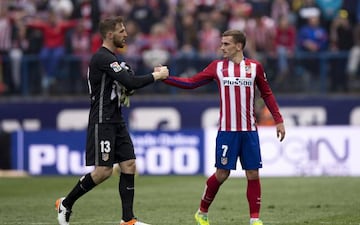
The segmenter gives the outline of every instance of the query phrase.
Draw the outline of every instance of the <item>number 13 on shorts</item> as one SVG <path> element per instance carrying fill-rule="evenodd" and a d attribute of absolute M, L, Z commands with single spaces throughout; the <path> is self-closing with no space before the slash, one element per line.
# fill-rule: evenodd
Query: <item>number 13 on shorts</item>
<path fill-rule="evenodd" d="M 111 148 L 111 142 L 108 140 L 101 140 L 99 144 L 100 144 L 101 157 L 102 161 L 106 162 L 107 161 L 108 161 L 110 157 L 108 156 L 110 156 Z"/>
<path fill-rule="evenodd" d="M 110 153 L 111 149 L 110 141 L 108 140 L 101 140 L 100 143 L 100 147 L 101 153 Z"/>

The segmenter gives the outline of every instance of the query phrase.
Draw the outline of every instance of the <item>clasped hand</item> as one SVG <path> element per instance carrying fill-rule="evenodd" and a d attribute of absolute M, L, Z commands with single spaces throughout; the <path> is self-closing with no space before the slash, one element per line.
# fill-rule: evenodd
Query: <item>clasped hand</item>
<path fill-rule="evenodd" d="M 169 71 L 167 67 L 168 66 L 156 66 L 158 67 L 154 67 L 154 72 L 152 73 L 154 77 L 155 80 L 161 80 L 166 79 L 169 75 Z"/>

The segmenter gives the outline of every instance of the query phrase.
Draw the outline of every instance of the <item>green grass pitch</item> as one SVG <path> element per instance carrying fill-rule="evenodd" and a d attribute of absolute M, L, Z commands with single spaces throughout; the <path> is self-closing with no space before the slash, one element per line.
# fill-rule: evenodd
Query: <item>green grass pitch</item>
<path fill-rule="evenodd" d="M 262 178 L 262 200 L 261 217 L 265 225 L 360 225 L 360 177 L 297 177 L 295 178 Z M 142 220 L 153 225 L 195 225 L 193 215 L 199 205 L 206 177 L 202 176 L 138 176 L 136 180 L 135 203 L 134 209 L 137 216 Z M 54 203 L 57 198 L 66 194 L 80 177 L 62 177 L 57 177 L 0 178 L 0 225 L 13 225 L 17 224 L 36 225 L 57 225 Z M 74 206 L 70 225 L 96 225 L 119 224 L 121 214 L 119 197 L 117 190 L 118 180 L 115 175 L 80 199 Z M 246 182 L 244 178 L 230 178 L 221 188 L 209 211 L 210 225 L 248 225 L 248 208 L 245 194 L 246 188 Z"/>

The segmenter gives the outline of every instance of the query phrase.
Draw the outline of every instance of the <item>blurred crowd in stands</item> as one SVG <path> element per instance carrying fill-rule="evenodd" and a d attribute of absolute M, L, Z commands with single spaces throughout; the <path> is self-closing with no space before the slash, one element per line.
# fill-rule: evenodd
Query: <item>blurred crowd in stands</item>
<path fill-rule="evenodd" d="M 246 57 L 254 58 L 263 63 L 269 82 L 276 93 L 357 93 L 360 89 L 359 63 L 360 59 L 360 0 L 1 0 L 0 7 L 0 95 L 5 95 L 87 94 L 86 74 L 88 61 L 91 56 L 101 45 L 101 39 L 97 31 L 99 20 L 104 17 L 121 15 L 125 18 L 128 36 L 126 49 L 119 49 L 118 55 L 120 60 L 126 60 L 139 75 L 150 72 L 153 66 L 158 64 L 169 65 L 171 75 L 188 76 L 203 69 L 211 60 L 221 57 L 219 46 L 222 32 L 228 29 L 237 29 L 245 31 L 247 38 L 245 51 Z M 148 93 L 169 93 L 170 88 L 157 83 Z M 216 91 L 211 87 L 200 91 L 207 93 Z"/>

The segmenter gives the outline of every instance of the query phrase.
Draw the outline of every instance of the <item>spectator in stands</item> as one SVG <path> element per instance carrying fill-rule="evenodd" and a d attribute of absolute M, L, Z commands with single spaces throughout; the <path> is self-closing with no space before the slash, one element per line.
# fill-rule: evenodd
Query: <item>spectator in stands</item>
<path fill-rule="evenodd" d="M 171 31 L 164 19 L 164 21 L 157 23 L 152 26 L 149 34 L 144 33 L 140 31 L 140 28 L 137 23 L 130 25 L 130 32 L 134 32 L 136 35 L 132 41 L 131 39 L 129 44 L 127 40 L 127 48 L 131 48 L 129 50 L 125 49 L 125 52 L 121 53 L 131 57 L 136 60 L 138 55 L 141 57 L 140 62 L 136 62 L 137 73 L 147 73 L 151 72 L 152 68 L 161 65 L 170 65 L 170 56 L 175 54 L 177 49 L 177 45 L 175 35 L 175 31 Z M 138 92 L 146 92 L 151 89 L 157 88 L 158 93 L 169 87 L 161 85 L 157 85 L 153 87 L 146 87 Z M 130 51 L 135 49 L 135 52 Z M 130 64 L 129 60 L 126 61 Z M 128 31 L 128 24 L 127 29 Z"/>
<path fill-rule="evenodd" d="M 141 32 L 147 34 L 149 34 L 152 26 L 157 22 L 153 13 L 153 9 L 148 5 L 146 0 L 134 0 L 133 6 L 130 12 L 129 13 L 128 19 L 135 21 L 139 27 Z"/>
<path fill-rule="evenodd" d="M 277 60 L 277 73 L 275 78 L 274 89 L 280 90 L 284 90 L 286 86 L 284 82 L 291 72 L 291 67 L 290 62 L 293 58 L 295 53 L 296 43 L 296 29 L 290 22 L 288 16 L 285 15 L 279 19 L 276 29 L 274 41 L 275 51 L 275 57 Z"/>
<path fill-rule="evenodd" d="M 176 64 L 174 68 L 174 74 L 181 74 L 188 70 L 196 68 L 197 64 L 197 56 L 198 48 L 199 44 L 197 35 L 198 27 L 196 20 L 192 13 L 186 13 L 182 15 L 177 15 L 176 32 L 177 37 L 176 38 L 178 42 L 177 49 L 178 49 L 176 57 Z"/>
<path fill-rule="evenodd" d="M 217 29 L 222 33 L 223 32 L 228 29 L 228 19 L 227 21 L 228 14 L 227 16 L 228 12 L 224 9 L 223 11 L 215 9 L 216 10 L 212 10 L 209 14 L 209 18 L 207 19 L 211 20 L 216 28 Z"/>
<path fill-rule="evenodd" d="M 143 66 L 142 63 L 142 58 L 141 54 L 144 49 L 148 48 L 148 37 L 139 31 L 139 28 L 136 22 L 129 19 L 126 23 L 126 28 L 128 36 L 126 39 L 126 45 L 122 54 L 126 60 L 126 62 L 130 65 L 133 70 L 139 72 L 140 74 L 145 73 L 146 73 L 146 71 L 142 71 Z"/>
<path fill-rule="evenodd" d="M 358 0 L 345 0 L 344 2 L 343 0 L 342 9 L 343 9 L 347 11 L 349 15 L 349 20 L 352 25 L 358 24 L 357 23 L 359 20 L 360 22 L 360 1 Z"/>
<path fill-rule="evenodd" d="M 295 11 L 296 17 L 296 26 L 298 29 L 308 24 L 308 19 L 314 15 L 319 15 L 320 17 L 320 10 L 315 1 L 316 0 L 295 0 L 292 2 L 293 8 L 294 13 Z"/>
<path fill-rule="evenodd" d="M 322 25 L 326 30 L 330 30 L 330 27 L 333 20 L 336 19 L 341 8 L 343 1 L 344 0 L 316 0 L 316 3 L 320 10 Z"/>
<path fill-rule="evenodd" d="M 231 29 L 235 29 L 243 31 L 245 31 L 247 24 L 248 17 L 251 15 L 252 9 L 250 4 L 248 3 L 240 3 L 236 4 L 231 8 L 230 17 L 228 24 L 228 28 Z"/>
<path fill-rule="evenodd" d="M 253 49 L 249 51 L 256 54 L 254 55 L 250 55 L 251 58 L 256 58 L 266 66 L 267 53 L 274 50 L 274 46 L 268 43 L 273 43 L 275 35 L 275 22 L 268 16 L 260 14 L 254 14 L 251 19 L 248 20 L 246 30 L 245 30 L 247 37 L 248 42 L 247 44 L 250 49 Z"/>
<path fill-rule="evenodd" d="M 129 3 L 133 1 L 123 0 L 91 0 L 92 2 L 96 1 L 99 6 L 99 9 L 103 17 L 109 17 L 119 15 L 128 15 L 132 8 L 131 3 Z"/>
<path fill-rule="evenodd" d="M 74 9 L 74 5 L 72 0 L 48 0 L 48 9 L 53 12 L 54 12 L 56 16 L 63 18 L 68 19 L 70 18 L 72 14 Z"/>
<path fill-rule="evenodd" d="M 36 15 L 40 14 L 37 10 L 38 2 L 27 0 L 19 2 L 11 2 L 14 4 L 10 8 L 12 9 L 13 19 L 13 26 L 12 49 L 10 50 L 10 54 L 12 71 L 12 75 L 14 82 L 16 92 L 19 92 L 21 87 L 21 91 L 24 95 L 31 94 L 37 94 L 41 93 L 41 78 L 40 71 L 41 67 L 36 56 L 41 50 L 43 37 L 41 31 L 29 28 L 26 26 L 27 20 Z"/>
<path fill-rule="evenodd" d="M 251 4 L 252 8 L 252 13 L 255 15 L 265 15 L 270 16 L 269 14 L 271 6 L 271 1 L 269 0 L 255 0 L 251 1 L 247 1 Z"/>
<path fill-rule="evenodd" d="M 349 51 L 353 45 L 353 29 L 348 18 L 348 14 L 346 10 L 340 10 L 337 17 L 333 20 L 330 29 L 330 51 L 335 54 L 335 58 L 329 59 L 330 70 L 329 74 L 330 78 L 330 89 L 332 92 L 341 91 L 348 91 L 348 77 L 346 73 L 346 66 L 347 58 L 344 53 L 343 55 L 337 53 L 343 53 Z"/>
<path fill-rule="evenodd" d="M 90 52 L 93 53 L 94 53 L 101 47 L 102 43 L 101 34 L 100 36 L 99 32 L 94 32 L 96 33 L 92 33 L 90 39 L 90 44 L 91 42 L 90 47 L 91 45 L 90 49 Z"/>
<path fill-rule="evenodd" d="M 47 19 L 40 20 L 42 19 L 36 19 L 31 21 L 27 24 L 29 28 L 39 29 L 43 34 L 43 45 L 39 55 L 44 71 L 42 83 L 42 87 L 44 88 L 44 91 L 48 91 L 49 86 L 55 81 L 55 77 L 60 74 L 58 74 L 60 68 L 59 64 L 62 58 L 65 54 L 65 36 L 67 31 L 71 28 L 76 27 L 76 21 L 64 20 L 57 17 L 55 13 L 50 11 Z"/>
<path fill-rule="evenodd" d="M 74 31 L 71 36 L 71 46 L 72 54 L 79 58 L 79 63 L 77 62 L 79 66 L 80 72 L 80 77 L 86 79 L 87 71 L 90 55 L 89 56 L 90 48 L 90 33 L 86 28 L 87 21 L 85 20 L 79 20 L 79 22 L 75 28 Z"/>
<path fill-rule="evenodd" d="M 148 2 L 148 4 L 152 10 L 153 15 L 155 20 L 155 23 L 160 22 L 161 22 L 164 20 L 168 20 L 170 15 L 169 12 L 170 8 L 169 1 L 167 0 L 147 0 Z"/>
<path fill-rule="evenodd" d="M 9 61 L 9 52 L 12 46 L 11 40 L 12 32 L 12 26 L 10 17 L 8 9 L 6 3 L 8 2 L 0 2 L 0 58 L 0 94 L 1 94 L 7 91 L 11 92 L 12 90 L 13 82 L 11 78 L 11 69 Z"/>
<path fill-rule="evenodd" d="M 176 54 L 176 48 L 177 44 L 175 38 L 175 32 L 169 32 L 169 30 L 165 23 L 157 23 L 151 28 L 151 32 L 147 39 L 147 49 L 142 52 L 143 59 L 145 64 L 149 69 L 155 66 L 168 64 L 171 55 Z"/>
<path fill-rule="evenodd" d="M 210 19 L 210 13 L 214 10 L 220 10 L 216 7 L 218 6 L 217 1 L 218 0 L 204 0 L 206 1 L 201 0 L 199 1 L 193 1 L 195 6 L 196 12 L 194 15 L 195 15 L 197 20 L 201 23 L 202 23 L 205 21 Z M 188 4 L 189 1 L 184 0 L 184 4 Z M 214 25 L 215 27 L 215 24 Z"/>
<path fill-rule="evenodd" d="M 351 47 L 347 64 L 347 68 L 346 71 L 350 81 L 352 81 L 352 82 L 359 79 L 360 65 L 360 20 L 356 25 L 354 29 L 354 45 Z"/>
<path fill-rule="evenodd" d="M 199 53 L 201 57 L 206 58 L 214 58 L 219 55 L 219 44 L 221 37 L 220 38 L 221 33 L 220 32 L 214 25 L 212 21 L 208 20 L 204 21 L 203 22 L 200 29 L 198 33 L 199 47 Z"/>
<path fill-rule="evenodd" d="M 318 13 L 313 14 L 315 15 L 309 16 L 307 24 L 300 28 L 297 35 L 298 41 L 298 45 L 300 53 L 303 52 L 307 53 L 311 53 L 311 54 L 301 59 L 302 64 L 304 69 L 305 69 L 305 73 L 302 74 L 304 79 L 307 86 L 306 89 L 310 88 L 309 83 L 310 79 L 315 80 L 313 79 L 319 78 L 320 68 L 320 58 L 315 54 L 327 50 L 328 46 L 328 34 L 326 30 L 320 25 L 320 18 Z M 316 82 L 312 82 L 313 85 Z M 314 87 L 314 85 L 311 86 Z"/>
<path fill-rule="evenodd" d="M 29 47 L 29 41 L 26 33 L 27 33 L 26 27 L 24 22 L 20 15 L 21 13 L 21 9 L 13 11 L 16 15 L 13 23 L 12 42 L 12 47 L 9 52 L 9 55 L 11 64 L 12 78 L 15 92 L 20 92 L 21 86 L 21 74 L 22 62 L 23 54 L 26 53 Z"/>
<path fill-rule="evenodd" d="M 88 32 L 94 33 L 98 34 L 97 30 L 98 22 L 100 19 L 100 15 L 99 4 L 102 2 L 108 2 L 103 0 L 102 1 L 92 0 L 82 0 L 80 1 L 76 1 L 76 3 L 74 6 L 74 10 L 73 17 L 76 19 L 81 19 L 85 30 Z"/>
<path fill-rule="evenodd" d="M 179 16 L 178 15 L 178 20 L 175 21 L 179 22 L 176 25 L 176 38 L 178 42 L 177 48 L 178 48 L 180 52 L 184 53 L 186 55 L 190 54 L 193 55 L 198 49 L 198 44 L 199 46 L 197 35 L 197 30 L 198 26 L 196 21 L 194 15 L 190 13 L 186 13 L 186 14 Z"/>
<path fill-rule="evenodd" d="M 290 20 L 290 6 L 288 1 L 286 0 L 274 0 L 271 5 L 271 12 L 270 10 L 271 18 L 275 21 L 280 21 L 282 17 L 283 18 L 289 18 Z"/>
<path fill-rule="evenodd" d="M 300 28 L 298 35 L 299 46 L 301 50 L 311 52 L 317 52 L 326 50 L 328 46 L 328 34 L 326 30 L 320 24 L 320 20 L 319 15 L 320 14 L 316 13 L 312 16 L 309 16 L 307 24 Z"/>
<path fill-rule="evenodd" d="M 230 11 L 230 17 L 228 23 L 228 27 L 229 29 L 233 29 L 243 31 L 245 32 L 249 18 L 252 12 L 252 8 L 250 4 L 245 2 L 241 2 L 241 3 L 234 3 Z M 245 47 L 244 52 L 246 56 L 251 57 L 255 57 L 256 53 L 254 48 L 248 46 L 252 46 L 252 45 L 248 43 Z"/>

